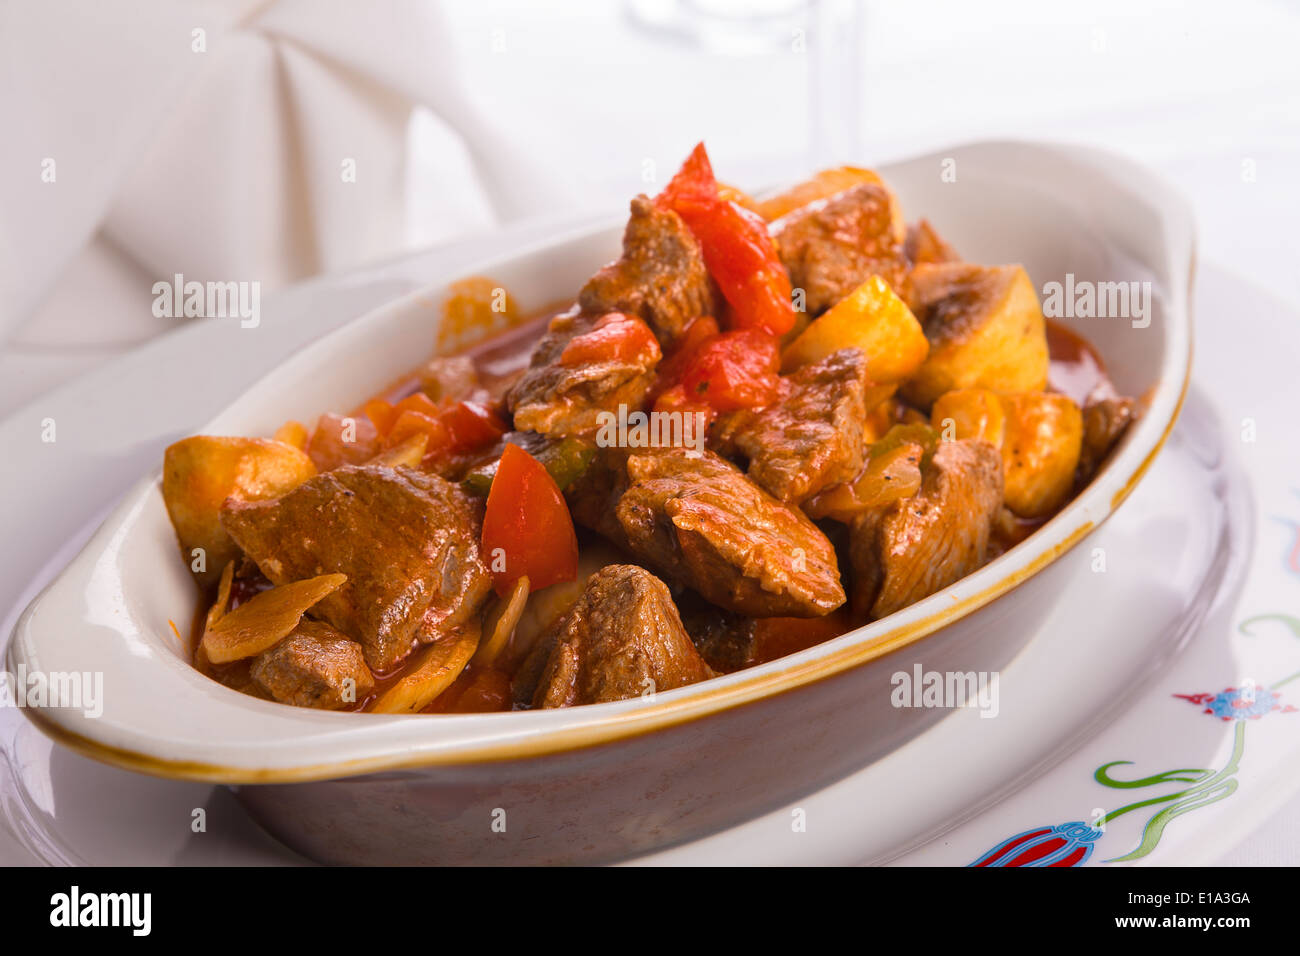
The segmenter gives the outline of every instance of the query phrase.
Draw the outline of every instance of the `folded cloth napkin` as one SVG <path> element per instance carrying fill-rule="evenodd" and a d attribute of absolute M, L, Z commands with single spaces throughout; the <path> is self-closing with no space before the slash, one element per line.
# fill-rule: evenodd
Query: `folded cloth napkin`
<path fill-rule="evenodd" d="M 176 323 L 152 314 L 153 285 L 181 274 L 187 282 L 258 282 L 263 292 L 295 279 L 394 254 L 404 246 L 407 128 L 413 107 L 426 107 L 461 140 L 473 181 L 444 184 L 448 190 L 479 189 L 496 222 L 558 208 L 564 191 L 490 127 L 457 85 L 452 36 L 432 0 L 12 0 L 0 6 L 0 342 L 13 341 L 20 326 L 23 345 L 97 345 L 139 340 Z"/>

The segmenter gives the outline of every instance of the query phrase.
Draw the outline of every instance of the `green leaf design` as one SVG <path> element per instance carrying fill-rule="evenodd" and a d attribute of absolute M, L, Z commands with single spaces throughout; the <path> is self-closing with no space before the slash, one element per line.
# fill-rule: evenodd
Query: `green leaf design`
<path fill-rule="evenodd" d="M 1102 765 L 1094 773 L 1095 781 L 1109 787 L 1119 789 L 1129 789 L 1169 783 L 1197 783 L 1216 772 L 1210 769 L 1192 768 L 1185 768 L 1173 770 L 1131 781 L 1116 780 L 1108 774 L 1109 768 L 1121 765 L 1132 765 L 1131 761 L 1120 760 Z"/>
<path fill-rule="evenodd" d="M 1151 853 L 1157 846 L 1167 825 L 1176 817 L 1222 800 L 1234 793 L 1240 783 L 1234 779 L 1227 779 L 1208 789 L 1199 792 L 1166 808 L 1151 818 L 1144 829 L 1143 837 L 1137 848 L 1125 855 L 1113 858 L 1104 862 L 1124 862 L 1138 859 Z"/>

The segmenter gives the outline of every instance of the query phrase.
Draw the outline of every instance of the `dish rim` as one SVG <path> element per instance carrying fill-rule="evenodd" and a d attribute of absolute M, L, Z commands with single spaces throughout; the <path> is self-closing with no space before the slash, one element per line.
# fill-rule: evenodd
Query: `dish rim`
<path fill-rule="evenodd" d="M 112 745 L 74 730 L 78 718 L 60 710 L 23 708 L 25 715 L 48 736 L 84 755 L 122 768 L 169 778 L 236 784 L 308 782 L 385 771 L 522 760 L 624 741 L 796 690 L 855 668 L 915 642 L 1001 598 L 1073 549 L 1119 507 L 1146 473 L 1176 424 L 1190 384 L 1192 349 L 1190 293 L 1195 271 L 1195 242 L 1184 200 L 1142 167 L 1104 152 L 1070 146 L 1074 153 L 1092 153 L 1145 179 L 1143 195 L 1163 212 L 1162 225 L 1177 211 L 1186 221 L 1187 260 L 1169 254 L 1167 263 L 1180 270 L 1170 275 L 1164 312 L 1167 332 L 1145 414 L 1092 481 L 1056 515 L 1021 543 L 970 575 L 894 615 L 853 630 L 817 646 L 759 666 L 657 695 L 652 701 L 636 700 L 585 706 L 571 725 L 501 739 L 466 750 L 439 741 L 428 749 L 289 766 L 249 767 L 178 759 Z M 283 361 L 225 407 L 214 422 L 292 363 L 309 365 L 316 356 L 337 355 L 339 340 L 441 294 L 447 283 L 440 280 L 354 318 Z M 119 528 L 158 486 L 159 471 L 138 481 L 83 550 L 20 616 L 6 661 L 14 661 L 19 635 L 26 634 L 42 598 L 93 550 L 99 554 L 105 530 Z M 607 223 L 548 238 L 478 263 L 464 274 L 478 274 L 537 255 L 551 248 L 610 230 Z M 376 734 L 400 722 L 427 720 L 427 715 L 388 716 L 311 712 L 319 720 L 373 721 Z M 910 163 L 974 148 L 1005 147 L 1061 149 L 1058 144 L 985 140 L 899 161 Z M 523 714 L 461 715 L 468 720 L 511 720 L 522 725 Z M 248 698 L 238 703 L 286 710 L 285 705 Z M 1186 282 L 1176 282 L 1184 269 Z"/>

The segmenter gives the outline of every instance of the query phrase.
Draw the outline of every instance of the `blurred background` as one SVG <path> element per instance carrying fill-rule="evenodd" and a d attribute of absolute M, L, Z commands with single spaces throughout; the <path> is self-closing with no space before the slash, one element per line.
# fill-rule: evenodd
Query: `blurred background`
<path fill-rule="evenodd" d="M 698 139 L 706 139 L 720 178 L 751 190 L 839 162 L 865 165 L 974 138 L 1027 137 L 1084 143 L 1123 152 L 1156 168 L 1193 198 L 1203 254 L 1293 301 L 1300 300 L 1297 162 L 1300 154 L 1300 8 L 1271 0 L 1175 3 L 1105 0 L 1080 3 L 847 0 L 375 0 L 363 4 L 332 0 L 4 0 L 0 13 L 0 414 L 186 320 L 153 316 L 151 286 L 158 279 L 257 280 L 265 293 L 310 276 L 344 271 L 527 221 L 563 223 L 620 214 L 631 194 L 657 189 Z"/>

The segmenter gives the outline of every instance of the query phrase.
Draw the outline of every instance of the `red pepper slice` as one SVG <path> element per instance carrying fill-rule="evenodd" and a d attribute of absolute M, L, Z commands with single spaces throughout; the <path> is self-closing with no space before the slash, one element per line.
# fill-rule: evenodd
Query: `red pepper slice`
<path fill-rule="evenodd" d="M 789 279 L 763 218 L 721 197 L 704 145 L 700 142 L 655 202 L 673 210 L 680 216 L 700 243 L 706 265 L 731 308 L 734 327 L 762 329 L 774 335 L 781 335 L 793 328 L 796 317 L 791 298 L 792 291 Z"/>
<path fill-rule="evenodd" d="M 481 539 L 484 559 L 493 573 L 495 592 L 504 596 L 520 576 L 527 575 L 533 589 L 540 589 L 556 583 L 573 580 L 577 575 L 578 545 L 569 510 L 556 483 L 541 463 L 518 445 L 506 444 L 487 499 Z"/>

